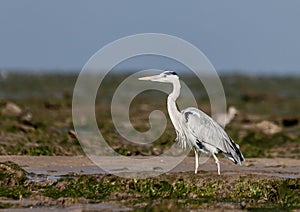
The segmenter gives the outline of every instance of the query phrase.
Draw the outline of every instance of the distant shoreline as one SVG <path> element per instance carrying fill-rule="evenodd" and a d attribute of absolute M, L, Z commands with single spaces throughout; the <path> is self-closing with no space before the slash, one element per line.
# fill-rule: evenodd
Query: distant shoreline
<path fill-rule="evenodd" d="M 220 77 L 225 77 L 232 76 L 239 77 L 237 76 L 246 77 L 296 77 L 300 77 L 300 70 L 298 71 L 280 71 L 262 70 L 252 71 L 254 70 L 249 71 L 243 70 L 222 70 L 218 71 L 217 69 L 217 71 Z M 41 70 L 33 69 L 1 69 L 0 67 L 0 79 L 10 74 L 33 75 L 45 75 L 43 74 L 55 75 L 59 74 L 66 75 L 78 75 L 80 72 L 80 70 L 75 70 L 69 69 L 71 70 L 61 69 L 39 69 Z M 111 70 L 112 74 L 117 75 L 129 75 L 137 72 L 143 70 L 141 69 L 139 70 Z M 175 71 L 179 74 L 185 75 L 187 76 L 192 75 L 192 72 L 184 70 L 177 70 Z M 99 71 L 101 72 L 97 72 L 95 73 L 100 73 L 104 71 Z"/>

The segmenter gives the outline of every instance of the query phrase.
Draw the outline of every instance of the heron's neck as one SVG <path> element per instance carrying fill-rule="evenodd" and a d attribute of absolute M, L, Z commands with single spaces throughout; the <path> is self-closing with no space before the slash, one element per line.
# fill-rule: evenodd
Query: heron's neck
<path fill-rule="evenodd" d="M 173 90 L 169 95 L 168 99 L 171 99 L 175 102 L 179 96 L 180 94 L 181 84 L 180 86 L 180 81 L 178 80 L 179 81 L 175 81 L 171 84 L 173 84 Z"/>
<path fill-rule="evenodd" d="M 179 80 L 172 83 L 173 85 L 173 90 L 169 95 L 167 101 L 167 106 L 169 115 L 172 122 L 176 130 L 178 130 L 180 127 L 180 122 L 179 124 L 180 117 L 180 113 L 177 108 L 176 103 L 176 101 L 180 94 L 180 90 L 181 86 Z"/>

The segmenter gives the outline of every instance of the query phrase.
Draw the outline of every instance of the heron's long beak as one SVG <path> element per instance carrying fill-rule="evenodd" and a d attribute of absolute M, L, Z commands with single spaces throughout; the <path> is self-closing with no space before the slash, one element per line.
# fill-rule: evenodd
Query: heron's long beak
<path fill-rule="evenodd" d="M 154 80 L 159 78 L 159 75 L 155 75 L 153 76 L 149 76 L 138 78 L 140 80 L 149 81 Z"/>

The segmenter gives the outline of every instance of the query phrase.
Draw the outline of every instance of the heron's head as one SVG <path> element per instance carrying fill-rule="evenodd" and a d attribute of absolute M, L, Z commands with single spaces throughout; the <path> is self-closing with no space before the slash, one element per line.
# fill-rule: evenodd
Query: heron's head
<path fill-rule="evenodd" d="M 162 74 L 150 76 L 144 77 L 139 78 L 139 80 L 152 81 L 163 82 L 167 82 L 171 83 L 175 81 L 178 81 L 179 77 L 178 76 L 175 72 L 171 71 L 165 71 L 161 73 Z"/>

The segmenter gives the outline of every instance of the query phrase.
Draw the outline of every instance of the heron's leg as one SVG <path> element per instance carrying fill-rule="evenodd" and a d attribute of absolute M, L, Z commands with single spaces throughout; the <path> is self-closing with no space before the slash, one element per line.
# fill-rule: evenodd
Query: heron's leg
<path fill-rule="evenodd" d="M 198 155 L 198 151 L 196 150 L 194 150 L 195 156 L 195 175 L 197 172 L 199 164 Z"/>
<path fill-rule="evenodd" d="M 220 175 L 220 163 L 217 157 L 213 152 L 212 154 L 213 156 L 217 165 L 218 175 Z"/>

